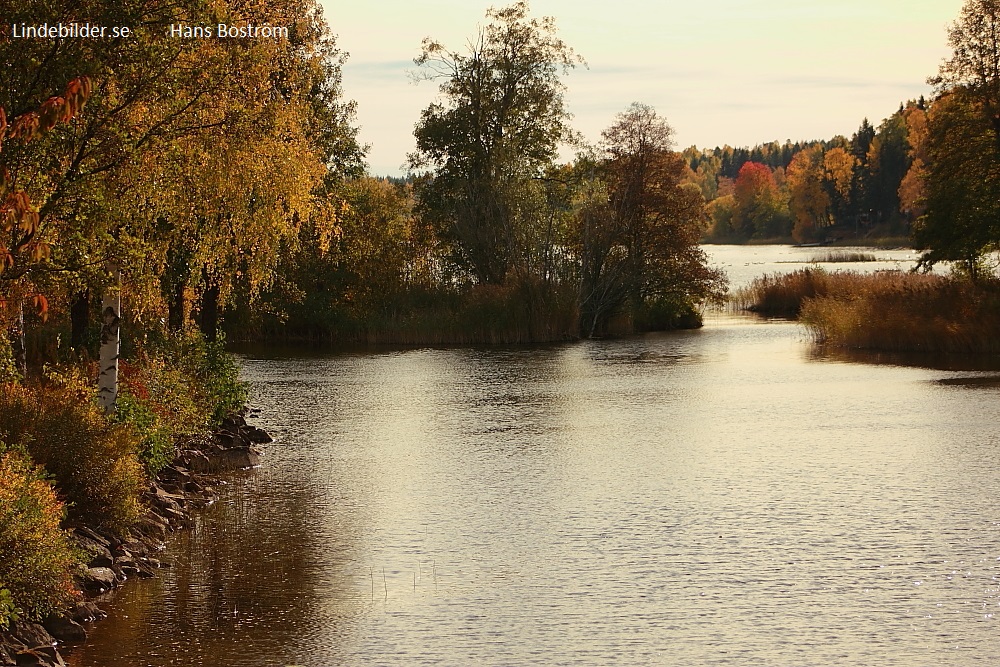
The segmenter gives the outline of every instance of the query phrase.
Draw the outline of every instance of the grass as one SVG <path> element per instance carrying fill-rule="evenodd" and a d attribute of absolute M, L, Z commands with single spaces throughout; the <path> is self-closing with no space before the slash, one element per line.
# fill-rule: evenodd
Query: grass
<path fill-rule="evenodd" d="M 818 268 L 809 268 L 782 275 L 763 275 L 731 298 L 734 307 L 774 316 L 797 317 L 809 328 L 817 342 L 844 348 L 900 352 L 914 351 L 938 353 L 1000 353 L 1000 281 L 973 283 L 962 278 L 889 271 L 864 274 L 850 271 L 829 272 Z"/>
<path fill-rule="evenodd" d="M 820 255 L 814 255 L 810 260 L 811 263 L 834 263 L 857 262 L 869 262 L 878 261 L 874 254 L 856 251 L 837 250 L 833 250 Z"/>

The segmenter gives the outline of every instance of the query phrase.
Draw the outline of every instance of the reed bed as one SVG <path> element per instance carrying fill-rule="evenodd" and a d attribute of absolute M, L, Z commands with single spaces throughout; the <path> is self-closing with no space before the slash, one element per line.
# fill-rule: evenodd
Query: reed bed
<path fill-rule="evenodd" d="M 864 274 L 848 271 L 828 272 L 821 269 L 803 269 L 789 274 L 764 276 L 736 294 L 733 301 L 737 307 L 765 314 L 799 318 L 809 328 L 817 342 L 838 347 L 896 352 L 909 351 L 956 353 L 1000 353 L 1000 282 L 973 283 L 959 278 L 891 271 Z"/>
<path fill-rule="evenodd" d="M 810 259 L 810 263 L 843 263 L 870 262 L 879 261 L 875 254 L 857 251 L 837 250 L 831 250 L 823 254 L 815 255 Z"/>

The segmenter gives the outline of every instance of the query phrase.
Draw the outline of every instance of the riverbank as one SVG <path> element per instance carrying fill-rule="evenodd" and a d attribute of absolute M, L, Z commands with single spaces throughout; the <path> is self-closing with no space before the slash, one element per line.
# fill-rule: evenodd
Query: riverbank
<path fill-rule="evenodd" d="M 70 529 L 68 537 L 82 560 L 73 575 L 77 601 L 72 606 L 50 614 L 40 622 L 13 621 L 8 630 L 0 630 L 0 667 L 31 665 L 53 667 L 65 665 L 59 650 L 63 646 L 72 648 L 87 640 L 89 626 L 107 616 L 92 599 L 126 584 L 130 579 L 155 577 L 158 570 L 171 564 L 158 558 L 170 533 L 191 526 L 193 513 L 214 503 L 221 474 L 258 465 L 260 453 L 256 445 L 272 441 L 266 432 L 248 424 L 242 416 L 233 416 L 224 420 L 218 429 L 210 433 L 182 438 L 176 442 L 176 457 L 164 467 L 141 495 L 142 513 L 133 526 L 122 531 L 95 525 L 80 524 Z"/>

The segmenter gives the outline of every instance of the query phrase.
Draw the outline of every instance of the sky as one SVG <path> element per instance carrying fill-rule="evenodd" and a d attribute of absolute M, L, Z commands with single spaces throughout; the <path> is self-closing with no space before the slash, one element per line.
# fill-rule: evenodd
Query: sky
<path fill-rule="evenodd" d="M 770 141 L 828 139 L 838 134 L 850 136 L 865 117 L 876 126 L 904 102 L 931 93 L 926 81 L 949 54 L 946 28 L 956 19 L 963 0 L 603 0 L 535 0 L 530 2 L 531 16 L 555 16 L 560 37 L 588 62 L 563 78 L 573 127 L 593 143 L 633 101 L 650 105 L 674 127 L 676 147 L 750 146 Z M 368 165 L 373 175 L 402 175 L 407 153 L 415 148 L 412 132 L 422 110 L 438 98 L 438 85 L 431 81 L 412 82 L 422 39 L 429 36 L 454 50 L 462 48 L 485 20 L 486 9 L 510 3 L 473 0 L 385 0 L 377 1 L 320 0 L 339 47 L 350 55 L 342 73 L 345 98 L 356 100 L 360 142 L 369 144 Z"/>

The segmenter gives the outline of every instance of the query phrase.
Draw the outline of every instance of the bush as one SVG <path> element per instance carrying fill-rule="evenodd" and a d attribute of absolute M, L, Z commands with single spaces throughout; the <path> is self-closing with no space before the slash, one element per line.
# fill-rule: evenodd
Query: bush
<path fill-rule="evenodd" d="M 225 351 L 223 339 L 210 344 L 197 330 L 189 329 L 179 333 L 163 335 L 159 340 L 150 345 L 140 360 L 151 396 L 156 397 L 161 407 L 153 410 L 160 414 L 167 410 L 173 410 L 175 414 L 168 425 L 173 433 L 187 433 L 203 429 L 207 426 L 217 426 L 228 416 L 242 412 L 246 404 L 249 384 L 239 380 L 239 368 L 234 358 Z"/>
<path fill-rule="evenodd" d="M 0 335 L 0 384 L 18 381 L 20 376 L 15 363 L 13 352 L 10 341 L 4 330 Z"/>
<path fill-rule="evenodd" d="M 65 511 L 52 487 L 44 478 L 41 470 L 22 452 L 8 449 L 0 442 L 0 628 L 6 628 L 10 621 L 19 619 L 38 620 L 69 603 L 76 597 L 71 572 L 77 560 L 66 532 L 58 527 Z"/>
<path fill-rule="evenodd" d="M 59 383 L 33 388 L 12 384 L 0 387 L 0 438 L 26 452 L 52 475 L 59 491 L 67 500 L 70 519 L 119 530 L 130 526 L 140 514 L 139 494 L 146 484 L 139 458 L 139 440 L 130 426 L 115 423 L 106 417 L 94 400 L 93 388 L 75 376 L 60 376 Z"/>

